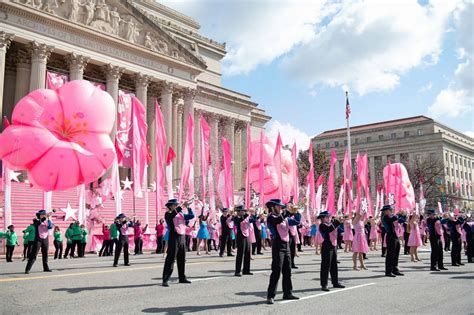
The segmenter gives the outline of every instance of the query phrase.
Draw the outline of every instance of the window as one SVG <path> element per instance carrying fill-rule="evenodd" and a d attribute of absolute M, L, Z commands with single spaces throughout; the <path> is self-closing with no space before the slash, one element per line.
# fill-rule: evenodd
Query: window
<path fill-rule="evenodd" d="M 456 191 L 455 187 L 455 183 L 453 181 L 452 186 L 452 192 L 454 193 Z"/>
<path fill-rule="evenodd" d="M 465 158 L 464 162 L 464 166 L 467 167 L 467 160 Z"/>
<path fill-rule="evenodd" d="M 453 163 L 453 156 L 451 153 L 450 158 L 450 162 Z"/>
<path fill-rule="evenodd" d="M 325 145 L 326 149 L 329 149 L 330 148 L 330 144 L 328 141 Z"/>
<path fill-rule="evenodd" d="M 340 142 L 336 141 L 335 140 L 334 147 L 339 147 L 339 143 Z"/>
<path fill-rule="evenodd" d="M 454 176 L 454 170 L 455 169 L 451 168 L 451 176 Z"/>
<path fill-rule="evenodd" d="M 423 130 L 421 129 L 417 129 L 417 135 L 419 136 L 423 135 Z"/>
<path fill-rule="evenodd" d="M 396 139 L 396 133 L 391 133 L 391 139 Z"/>
<path fill-rule="evenodd" d="M 472 176 L 469 172 L 469 180 L 472 180 Z"/>
<path fill-rule="evenodd" d="M 462 171 L 460 172 L 461 178 L 462 179 L 464 179 L 464 175 Z"/>
<path fill-rule="evenodd" d="M 385 138 L 384 137 L 383 135 L 379 135 L 378 137 L 379 141 L 381 141 Z"/>
<path fill-rule="evenodd" d="M 359 144 L 359 138 L 355 138 L 355 144 Z"/>
<path fill-rule="evenodd" d="M 458 158 L 459 157 L 455 156 L 455 164 L 458 164 Z"/>
<path fill-rule="evenodd" d="M 348 143 L 347 140 L 344 140 L 344 146 L 347 146 Z"/>
<path fill-rule="evenodd" d="M 368 136 L 367 139 L 367 143 L 371 142 L 371 136 Z"/>
<path fill-rule="evenodd" d="M 404 133 L 404 137 L 409 137 L 410 135 L 409 131 L 405 131 Z"/>
<path fill-rule="evenodd" d="M 435 161 L 436 159 L 436 153 L 430 153 L 430 161 Z"/>
<path fill-rule="evenodd" d="M 450 193 L 450 186 L 451 188 L 450 183 L 451 182 L 447 181 L 447 186 L 446 184 L 447 188 L 447 192 Z"/>
<path fill-rule="evenodd" d="M 446 167 L 446 175 L 449 175 L 449 167 Z"/>
<path fill-rule="evenodd" d="M 465 188 L 464 184 L 461 185 L 462 191 L 462 195 L 465 195 Z"/>
<path fill-rule="evenodd" d="M 448 154 L 446 151 L 445 156 L 445 160 L 447 163 L 448 159 Z"/>
<path fill-rule="evenodd" d="M 456 170 L 456 177 L 459 177 L 459 172 L 460 171 Z"/>
<path fill-rule="evenodd" d="M 321 146 L 319 145 L 321 144 L 317 144 L 316 148 L 319 150 Z"/>

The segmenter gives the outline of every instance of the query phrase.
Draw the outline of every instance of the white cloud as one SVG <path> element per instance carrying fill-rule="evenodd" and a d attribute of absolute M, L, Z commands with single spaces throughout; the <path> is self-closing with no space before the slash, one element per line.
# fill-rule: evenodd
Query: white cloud
<path fill-rule="evenodd" d="M 311 86 L 322 84 L 333 86 L 341 86 L 346 84 L 360 94 L 376 91 L 390 90 L 399 84 L 400 76 L 414 67 L 436 63 L 441 50 L 442 41 L 448 20 L 456 5 L 455 1 L 432 0 L 428 5 L 422 6 L 415 0 L 393 1 L 368 0 L 344 2 L 343 6 L 327 25 L 322 27 L 308 43 L 299 46 L 283 61 L 283 68 L 292 76 Z"/>
<path fill-rule="evenodd" d="M 433 86 L 433 83 L 432 82 L 428 82 L 427 84 L 421 87 L 418 91 L 420 93 L 425 93 L 431 90 Z"/>
<path fill-rule="evenodd" d="M 266 130 L 266 134 L 268 138 L 276 143 L 278 133 L 279 131 L 282 139 L 283 145 L 289 145 L 291 148 L 296 140 L 297 150 L 306 150 L 309 146 L 310 141 L 311 137 L 309 135 L 288 123 L 282 123 L 277 120 L 272 120 L 268 125 Z"/>
<path fill-rule="evenodd" d="M 443 117 L 449 117 L 454 118 L 468 113 L 472 111 L 474 104 L 474 61 L 473 36 L 472 31 L 474 27 L 474 23 L 472 17 L 472 12 L 474 12 L 474 3 L 468 1 L 464 1 L 455 12 L 455 20 L 457 29 L 460 57 L 462 59 L 446 89 L 441 90 L 437 96 L 434 102 L 428 109 L 429 114 L 436 118 Z"/>
<path fill-rule="evenodd" d="M 474 139 L 474 131 L 467 131 L 465 132 L 464 133 L 464 134 Z"/>

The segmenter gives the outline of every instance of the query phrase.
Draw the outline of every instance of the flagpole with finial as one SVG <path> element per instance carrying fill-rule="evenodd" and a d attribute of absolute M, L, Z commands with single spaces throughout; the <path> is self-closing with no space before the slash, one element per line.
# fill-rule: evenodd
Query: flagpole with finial
<path fill-rule="evenodd" d="M 352 170 L 352 160 L 351 149 L 350 128 L 350 119 L 349 121 L 351 111 L 349 102 L 348 97 L 348 91 L 345 92 L 346 98 L 346 114 L 347 134 L 348 155 L 349 168 Z M 347 193 L 347 198 L 352 198 L 352 191 L 349 191 L 349 184 L 346 191 Z M 349 181 L 352 181 L 352 178 L 350 178 Z M 350 209 L 349 214 L 350 212 L 352 209 Z"/>

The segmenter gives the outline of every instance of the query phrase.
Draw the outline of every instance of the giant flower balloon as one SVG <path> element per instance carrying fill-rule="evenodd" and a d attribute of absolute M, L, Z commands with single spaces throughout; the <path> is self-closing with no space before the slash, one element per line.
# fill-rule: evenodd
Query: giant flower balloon
<path fill-rule="evenodd" d="M 42 89 L 33 91 L 23 98 L 16 104 L 12 117 L 12 123 L 0 136 L 0 157 L 8 168 L 16 170 L 28 170 L 30 182 L 46 191 L 65 190 L 84 183 L 89 183 L 99 178 L 112 163 L 115 156 L 114 146 L 109 136 L 114 124 L 115 114 L 114 102 L 109 94 L 95 87 L 87 81 L 79 80 L 67 83 L 55 90 Z"/>
<path fill-rule="evenodd" d="M 415 209 L 415 195 L 413 187 L 409 178 L 408 172 L 403 164 L 397 163 L 386 165 L 383 171 L 384 181 L 386 191 L 394 195 L 395 206 L 394 204 L 395 210 L 411 210 Z"/>

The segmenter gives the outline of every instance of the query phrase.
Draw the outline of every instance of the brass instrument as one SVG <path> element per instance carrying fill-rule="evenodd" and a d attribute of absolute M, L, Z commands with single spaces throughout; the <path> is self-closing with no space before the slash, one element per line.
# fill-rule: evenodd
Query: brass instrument
<path fill-rule="evenodd" d="M 198 199 L 197 195 L 193 195 L 191 198 L 181 203 L 179 206 L 183 208 L 187 208 L 192 204 Z"/>
<path fill-rule="evenodd" d="M 289 205 L 287 209 L 288 209 L 288 212 L 292 213 L 290 214 L 295 214 L 299 212 L 299 207 L 296 205 L 290 204 L 292 205 Z"/>

